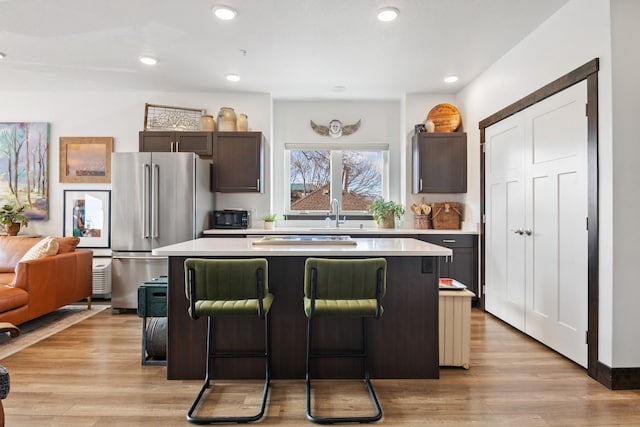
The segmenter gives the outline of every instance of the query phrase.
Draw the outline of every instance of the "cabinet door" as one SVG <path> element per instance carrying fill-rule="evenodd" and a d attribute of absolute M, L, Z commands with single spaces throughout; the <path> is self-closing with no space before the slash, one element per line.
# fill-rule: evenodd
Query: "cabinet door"
<path fill-rule="evenodd" d="M 420 240 L 446 247 L 452 249 L 453 255 L 451 258 L 447 257 L 440 259 L 440 273 L 441 277 L 449 277 L 454 279 L 465 285 L 468 289 L 476 294 L 476 298 L 480 297 L 478 290 L 478 260 L 477 235 L 457 234 L 430 234 L 428 235 L 420 235 Z"/>
<path fill-rule="evenodd" d="M 214 151 L 215 191 L 224 193 L 239 192 L 263 192 L 263 164 L 264 160 L 263 147 L 263 138 L 261 132 L 215 132 L 214 137 Z"/>
<path fill-rule="evenodd" d="M 213 151 L 213 132 L 175 132 L 175 151 L 180 152 L 193 152 L 204 158 L 211 158 Z"/>
<path fill-rule="evenodd" d="M 143 131 L 139 133 L 139 152 L 169 152 L 173 151 L 174 136 L 175 132 L 169 131 Z"/>
<path fill-rule="evenodd" d="M 413 170 L 413 193 L 467 193 L 467 160 L 466 133 L 419 133 L 414 135 L 412 144 Z"/>

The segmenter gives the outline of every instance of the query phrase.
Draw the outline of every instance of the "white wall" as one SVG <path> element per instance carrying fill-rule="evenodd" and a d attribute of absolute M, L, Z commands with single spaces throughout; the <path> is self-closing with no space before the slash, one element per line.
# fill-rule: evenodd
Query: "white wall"
<path fill-rule="evenodd" d="M 468 189 L 467 193 L 445 194 L 447 193 L 413 194 L 411 186 L 412 180 L 412 159 L 411 146 L 414 133 L 414 125 L 422 123 L 426 120 L 426 116 L 432 108 L 441 103 L 449 103 L 457 106 L 457 101 L 455 95 L 449 94 L 408 94 L 405 98 L 405 107 L 406 117 L 404 122 L 405 162 L 406 166 L 402 172 L 405 177 L 407 197 L 406 206 L 422 201 L 427 203 L 447 201 L 463 202 L 463 220 L 462 228 L 477 230 L 480 216 L 479 209 L 479 196 L 480 192 L 479 183 L 479 165 L 472 161 L 468 161 L 467 185 Z M 477 141 L 470 139 L 468 134 L 467 147 L 468 160 L 477 159 L 477 152 L 479 148 Z M 467 132 L 468 126 L 477 127 L 477 123 L 470 122 L 461 112 L 461 124 L 459 131 Z M 411 214 L 406 218 L 411 220 Z"/>
<path fill-rule="evenodd" d="M 600 233 L 599 356 L 600 361 L 611 367 L 627 366 L 640 366 L 640 331 L 635 325 L 640 321 L 640 314 L 637 310 L 625 310 L 615 314 L 626 322 L 613 321 L 613 312 L 622 308 L 614 301 L 615 295 L 635 286 L 632 282 L 617 281 L 614 294 L 612 267 L 613 248 L 617 244 L 612 233 L 614 218 L 612 212 L 614 197 L 612 176 L 617 162 L 611 157 L 613 150 L 611 100 L 611 48 L 609 0 L 572 0 L 501 58 L 457 95 L 457 105 L 466 121 L 468 139 L 472 144 L 480 142 L 477 122 L 596 57 L 600 58 L 599 85 L 599 139 Z M 623 349 L 612 335 L 614 329 L 632 344 Z M 469 165 L 479 165 L 479 151 L 471 150 Z M 635 224 L 624 222 L 620 225 L 627 228 Z M 480 200 L 478 196 L 469 193 L 469 198 Z M 631 39 L 638 40 L 637 35 Z"/>
<path fill-rule="evenodd" d="M 127 91 L 116 92 L 73 92 L 53 91 L 28 93 L 20 92 L 3 92 L 0 101 L 0 118 L 5 122 L 46 122 L 50 123 L 49 146 L 49 207 L 50 219 L 46 221 L 31 221 L 28 228 L 20 233 L 48 235 L 63 235 L 63 189 L 110 189 L 110 184 L 59 184 L 59 136 L 114 136 L 114 150 L 125 152 L 138 151 L 138 132 L 143 130 L 145 103 L 207 109 L 208 113 L 216 116 L 220 107 L 225 106 L 233 107 L 237 113 L 247 113 L 250 129 L 264 131 L 269 140 L 271 125 L 271 99 L 269 94 L 210 93 L 166 93 Z M 268 194 L 253 195 L 251 201 L 259 206 L 268 205 Z M 217 194 L 216 201 L 218 206 L 225 203 L 223 195 Z"/>
<path fill-rule="evenodd" d="M 640 145 L 638 141 L 638 117 L 640 117 L 640 88 L 638 70 L 640 66 L 640 53 L 637 43 L 640 38 L 640 28 L 637 21 L 640 16 L 640 3 L 636 0 L 616 0 L 611 2 L 612 92 L 613 143 L 612 148 L 613 165 L 612 172 L 613 198 L 608 198 L 611 202 L 613 249 L 611 256 L 612 264 L 612 290 L 613 294 L 610 298 L 613 302 L 612 318 L 613 341 L 613 365 L 617 367 L 640 367 L 640 330 L 637 326 L 640 322 L 640 314 L 637 307 L 640 297 L 637 263 L 640 256 L 637 227 L 640 202 L 638 187 L 640 180 L 640 170 L 637 163 L 640 158 Z"/>
<path fill-rule="evenodd" d="M 284 187 L 285 161 L 283 153 L 285 143 L 336 142 L 336 140 L 316 134 L 310 126 L 310 119 L 317 124 L 326 125 L 333 119 L 338 119 L 345 125 L 362 121 L 359 130 L 348 137 L 342 137 L 339 141 L 379 143 L 388 143 L 390 147 L 389 164 L 392 172 L 389 185 L 390 199 L 400 201 L 405 197 L 401 190 L 402 174 L 395 171 L 402 171 L 402 147 L 403 141 L 401 135 L 401 103 L 397 101 L 289 101 L 274 101 L 274 147 L 273 167 L 274 173 L 273 182 L 280 187 L 274 190 L 274 202 L 273 211 L 281 216 L 284 212 L 286 204 L 285 198 L 288 194 Z"/>

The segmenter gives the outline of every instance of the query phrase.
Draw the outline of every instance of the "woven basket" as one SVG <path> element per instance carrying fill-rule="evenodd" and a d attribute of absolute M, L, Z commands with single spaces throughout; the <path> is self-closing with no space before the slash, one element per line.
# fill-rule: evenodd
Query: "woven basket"
<path fill-rule="evenodd" d="M 414 215 L 414 228 L 417 229 L 431 229 L 432 227 L 431 223 L 431 219 L 429 215 Z"/>
<path fill-rule="evenodd" d="M 461 204 L 456 202 L 434 202 L 432 205 L 432 221 L 434 229 L 460 229 L 461 225 L 462 211 Z"/>

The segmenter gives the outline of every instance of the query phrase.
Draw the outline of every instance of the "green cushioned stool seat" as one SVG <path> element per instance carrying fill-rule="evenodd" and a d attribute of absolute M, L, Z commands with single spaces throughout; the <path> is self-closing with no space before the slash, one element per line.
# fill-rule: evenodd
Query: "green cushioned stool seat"
<path fill-rule="evenodd" d="M 207 317 L 206 373 L 203 386 L 187 413 L 187 421 L 198 424 L 231 423 L 242 423 L 256 421 L 264 416 L 270 381 L 270 310 L 275 297 L 269 292 L 268 279 L 268 264 L 265 258 L 245 259 L 206 259 L 190 258 L 185 260 L 185 295 L 189 302 L 189 315 L 195 320 L 201 317 Z M 194 415 L 206 390 L 212 386 L 211 381 L 214 360 L 219 357 L 253 358 L 255 357 L 265 357 L 265 379 L 262 400 L 259 411 L 256 415 L 227 417 L 229 416 L 201 417 Z M 265 320 L 265 351 L 235 354 L 227 352 L 216 352 L 213 345 L 214 318 L 223 316 L 256 316 Z"/>
<path fill-rule="evenodd" d="M 386 272 L 387 264 L 385 258 L 355 259 L 338 259 L 308 258 L 305 262 L 304 285 L 304 309 L 307 319 L 306 398 L 306 415 L 310 421 L 322 424 L 345 423 L 365 423 L 378 421 L 382 416 L 382 411 L 370 381 L 367 365 L 368 354 L 367 343 L 367 318 L 380 319 L 383 313 L 382 300 L 386 292 Z M 365 386 L 369 394 L 376 412 L 371 416 L 349 417 L 319 417 L 312 414 L 311 407 L 311 359 L 322 357 L 362 358 L 363 362 Z M 362 319 L 362 340 L 361 349 L 356 351 L 336 351 L 329 353 L 312 350 L 313 319 L 320 316 L 358 317 Z M 324 332 L 325 336 L 331 332 Z"/>

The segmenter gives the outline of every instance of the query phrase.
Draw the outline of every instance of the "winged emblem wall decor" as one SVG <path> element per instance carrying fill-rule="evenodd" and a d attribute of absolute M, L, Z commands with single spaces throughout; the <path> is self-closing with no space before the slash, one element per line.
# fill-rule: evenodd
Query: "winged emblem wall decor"
<path fill-rule="evenodd" d="M 335 119 L 330 121 L 329 126 L 320 125 L 316 124 L 313 120 L 310 121 L 310 125 L 313 130 L 320 135 L 325 136 L 329 136 L 333 138 L 337 138 L 342 136 L 346 136 L 350 135 L 354 133 L 360 128 L 361 120 L 353 124 L 343 126 L 341 121 Z"/>

